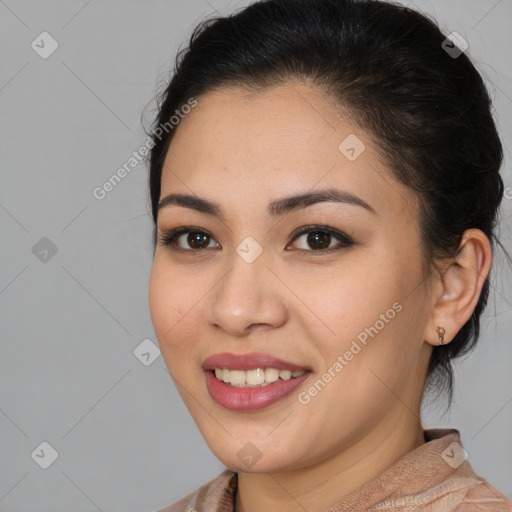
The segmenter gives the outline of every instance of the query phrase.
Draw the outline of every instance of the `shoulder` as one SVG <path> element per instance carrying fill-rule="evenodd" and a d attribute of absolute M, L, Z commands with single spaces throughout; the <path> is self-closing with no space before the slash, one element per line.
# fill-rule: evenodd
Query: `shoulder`
<path fill-rule="evenodd" d="M 466 463 L 466 469 L 465 474 L 454 479 L 455 487 L 452 496 L 459 494 L 461 498 L 460 504 L 453 510 L 456 512 L 472 512 L 476 511 L 501 512 L 512 512 L 512 500 L 506 496 L 493 486 L 486 480 L 475 473 L 469 463 Z"/>
<path fill-rule="evenodd" d="M 467 457 L 467 453 L 464 449 L 460 437 L 460 432 L 455 429 L 434 429 L 425 431 L 425 438 L 432 447 L 424 451 L 438 476 L 438 481 L 431 487 L 422 493 L 422 498 L 435 510 L 442 510 L 448 512 L 512 512 L 512 501 L 482 477 L 476 474 Z"/>
<path fill-rule="evenodd" d="M 237 474 L 231 471 L 226 469 L 220 475 L 178 501 L 164 508 L 158 510 L 155 512 L 230 512 L 234 511 L 233 502 L 237 484 Z"/>
<path fill-rule="evenodd" d="M 467 457 L 467 453 L 463 448 L 459 431 L 455 429 L 435 429 L 426 432 L 426 439 L 444 440 L 444 444 L 440 445 L 440 449 L 444 448 L 440 454 L 442 459 L 447 463 L 445 480 L 438 487 L 438 494 L 439 500 L 447 510 L 458 512 L 473 512 L 477 511 L 500 512 L 512 512 L 512 501 L 482 477 L 476 474 Z"/>

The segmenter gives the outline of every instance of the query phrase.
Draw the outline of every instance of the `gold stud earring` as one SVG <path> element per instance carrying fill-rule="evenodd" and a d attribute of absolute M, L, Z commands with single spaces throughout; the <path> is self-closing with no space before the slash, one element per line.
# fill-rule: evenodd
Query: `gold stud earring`
<path fill-rule="evenodd" d="M 442 345 L 443 345 L 444 340 L 445 328 L 443 327 L 438 327 L 439 344 Z"/>

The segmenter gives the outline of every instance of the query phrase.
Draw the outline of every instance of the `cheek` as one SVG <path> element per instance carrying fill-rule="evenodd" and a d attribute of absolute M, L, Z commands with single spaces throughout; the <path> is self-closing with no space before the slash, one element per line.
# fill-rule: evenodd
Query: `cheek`
<path fill-rule="evenodd" d="M 391 321 L 396 315 L 393 305 L 400 297 L 400 289 L 396 281 L 390 277 L 390 273 L 383 273 L 378 266 L 371 263 L 362 268 L 361 261 L 358 268 L 352 267 L 344 271 L 331 273 L 327 278 L 311 283 L 312 278 L 309 274 L 306 280 L 301 276 L 295 283 L 303 282 L 305 287 L 297 290 L 297 295 L 307 298 L 306 303 L 313 313 L 312 320 L 318 326 L 316 334 L 313 338 L 318 340 L 326 351 L 339 353 L 347 349 L 346 345 L 377 322 L 383 333 L 387 329 L 382 329 L 380 315 L 389 312 L 385 319 Z"/>
<path fill-rule="evenodd" d="M 421 325 L 414 297 L 409 295 L 413 276 L 396 277 L 398 269 L 389 259 L 387 266 L 383 257 L 379 265 L 369 261 L 360 261 L 360 268 L 338 274 L 318 288 L 308 286 L 309 302 L 316 316 L 312 318 L 310 337 L 313 342 L 325 368 L 319 368 L 320 372 L 329 371 L 336 374 L 331 390 L 335 389 L 339 400 L 353 405 L 351 400 L 383 400 L 387 399 L 386 387 L 378 378 L 382 378 L 390 388 L 400 387 L 410 376 L 410 370 L 416 363 L 418 346 L 412 342 L 415 334 L 411 328 L 415 320 Z"/>
<path fill-rule="evenodd" d="M 173 296 L 172 290 L 177 286 L 174 281 L 171 288 L 167 273 L 162 271 L 161 266 L 155 262 L 152 267 L 149 284 L 149 305 L 151 318 L 155 331 L 160 343 L 163 341 L 162 334 L 172 326 L 172 320 L 179 315 Z"/>
<path fill-rule="evenodd" d="M 193 337 L 186 332 L 191 332 L 194 326 L 198 326 L 200 310 L 198 302 L 202 295 L 200 282 L 196 283 L 193 274 L 178 271 L 170 267 L 168 268 L 159 261 L 155 261 L 152 268 L 149 284 L 149 304 L 151 319 L 160 347 L 165 358 L 172 356 L 173 360 L 180 360 L 184 355 L 180 353 L 189 352 L 194 349 Z"/>

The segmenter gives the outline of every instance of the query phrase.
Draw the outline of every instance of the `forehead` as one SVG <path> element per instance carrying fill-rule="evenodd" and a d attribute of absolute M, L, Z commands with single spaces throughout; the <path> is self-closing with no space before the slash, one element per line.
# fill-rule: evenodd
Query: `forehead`
<path fill-rule="evenodd" d="M 337 130 L 343 129 L 343 120 L 337 115 L 335 104 L 329 101 L 317 88 L 303 84 L 289 83 L 259 90 L 237 87 L 218 88 L 201 96 L 197 99 L 198 104 L 190 114 L 184 117 L 177 129 L 173 143 L 194 132 L 198 138 L 197 143 L 202 146 L 227 141 L 228 136 L 239 145 L 232 144 L 231 154 L 241 147 L 260 153 L 265 152 L 268 158 L 283 154 L 288 158 L 293 160 L 304 141 L 317 141 L 324 138 L 324 150 L 331 143 L 333 152 L 337 150 Z M 217 155 L 222 148 L 215 146 Z M 293 148 L 293 153 L 286 152 Z"/>
<path fill-rule="evenodd" d="M 181 119 L 169 148 L 162 174 L 162 196 L 174 192 L 192 193 L 218 199 L 236 197 L 242 205 L 254 203 L 258 197 L 280 197 L 290 193 L 312 190 L 317 186 L 326 187 L 336 186 L 363 197 L 377 209 L 402 213 L 415 204 L 414 194 L 395 179 L 380 158 L 370 135 L 353 123 L 333 101 L 317 88 L 303 84 L 291 83 L 260 90 L 237 87 L 224 87 L 197 97 L 197 106 Z"/>

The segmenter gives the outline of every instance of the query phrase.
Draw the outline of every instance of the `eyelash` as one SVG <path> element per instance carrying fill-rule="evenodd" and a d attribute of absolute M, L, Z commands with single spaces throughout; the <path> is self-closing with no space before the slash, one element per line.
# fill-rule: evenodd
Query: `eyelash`
<path fill-rule="evenodd" d="M 296 249 L 301 253 L 316 253 L 325 254 L 340 250 L 354 245 L 353 241 L 349 236 L 342 232 L 334 229 L 328 226 L 318 225 L 308 225 L 300 228 L 294 232 L 290 243 L 295 241 L 304 234 L 309 233 L 317 233 L 328 234 L 342 242 L 337 246 L 332 247 L 325 249 L 314 250 Z M 196 254 L 207 249 L 185 249 L 177 247 L 173 245 L 176 239 L 181 235 L 191 233 L 200 233 L 214 240 L 212 236 L 206 231 L 201 228 L 190 226 L 184 226 L 168 230 L 163 230 L 158 239 L 159 244 L 170 247 L 173 251 L 181 253 L 192 253 Z"/>

